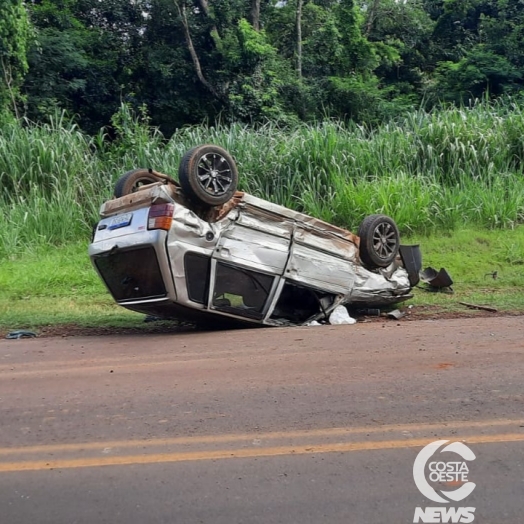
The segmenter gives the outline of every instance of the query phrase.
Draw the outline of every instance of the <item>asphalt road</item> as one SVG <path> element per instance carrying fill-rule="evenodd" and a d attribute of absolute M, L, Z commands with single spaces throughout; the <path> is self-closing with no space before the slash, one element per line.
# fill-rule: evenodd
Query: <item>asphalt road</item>
<path fill-rule="evenodd" d="M 0 341 L 0 524 L 301 523 L 389 524 L 414 522 L 415 507 L 475 507 L 474 523 L 521 524 L 524 519 L 524 317 L 357 324 L 353 326 L 254 330 L 145 336 L 93 337 Z M 477 457 L 467 461 L 469 481 L 477 486 L 463 502 L 435 503 L 423 496 L 413 480 L 413 465 L 419 451 L 428 444 L 439 439 L 465 442 Z M 438 492 L 459 489 L 463 482 L 430 483 Z"/>

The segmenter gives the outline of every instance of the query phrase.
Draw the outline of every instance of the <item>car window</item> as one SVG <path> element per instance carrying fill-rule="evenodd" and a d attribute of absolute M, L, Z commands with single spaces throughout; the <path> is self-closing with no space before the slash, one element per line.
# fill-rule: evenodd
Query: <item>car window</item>
<path fill-rule="evenodd" d="M 219 262 L 216 267 L 215 285 L 213 293 L 213 307 L 218 310 L 256 319 L 263 319 L 264 309 L 275 277 L 241 268 L 235 267 Z"/>
<path fill-rule="evenodd" d="M 322 312 L 331 305 L 334 299 L 334 295 L 318 291 L 286 281 L 276 305 L 271 315 L 271 319 L 276 320 L 286 320 L 291 322 L 300 323 L 307 321 L 310 318 Z"/>
<path fill-rule="evenodd" d="M 95 258 L 94 261 L 107 286 L 117 301 L 131 300 L 157 297 L 167 295 L 160 270 L 156 253 L 153 246 L 125 251 L 118 251 L 112 254 Z"/>
<path fill-rule="evenodd" d="M 187 253 L 184 258 L 184 262 L 187 288 L 189 299 L 195 302 L 203 304 L 207 303 L 209 288 L 210 267 L 211 261 L 210 257 L 196 253 Z"/>

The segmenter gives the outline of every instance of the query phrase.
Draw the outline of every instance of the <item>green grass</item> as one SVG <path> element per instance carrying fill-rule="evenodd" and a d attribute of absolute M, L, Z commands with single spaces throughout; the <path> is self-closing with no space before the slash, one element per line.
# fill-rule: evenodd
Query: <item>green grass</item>
<path fill-rule="evenodd" d="M 32 328 L 49 325 L 73 323 L 84 326 L 111 326 L 132 325 L 143 322 L 144 316 L 126 310 L 115 304 L 93 269 L 87 255 L 87 243 L 76 243 L 58 248 L 42 247 L 18 257 L 3 261 L 0 267 L 0 331 L 9 329 Z"/>
<path fill-rule="evenodd" d="M 143 322 L 144 316 L 124 309 L 114 303 L 91 266 L 87 253 L 87 243 L 76 243 L 56 249 L 39 248 L 22 256 L 4 261 L 0 266 L 0 333 L 15 329 L 35 329 L 54 324 L 73 324 L 96 327 L 147 327 Z M 448 235 L 418 236 L 403 239 L 404 243 L 420 243 L 425 267 L 446 268 L 454 280 L 454 294 L 430 293 L 416 288 L 414 299 L 408 303 L 415 306 L 414 311 L 418 311 L 423 306 L 431 306 L 430 312 L 468 311 L 457 303 L 463 301 L 498 307 L 500 311 L 524 313 L 524 226 L 513 230 L 493 231 L 461 230 Z M 490 275 L 496 270 L 499 277 L 494 280 Z"/>
<path fill-rule="evenodd" d="M 524 248 L 524 225 L 512 230 L 499 231 L 477 230 L 460 230 L 447 235 L 434 235 L 430 237 L 414 236 L 403 241 L 420 245 L 423 257 L 423 267 L 431 266 L 438 270 L 443 266 L 450 274 L 454 282 L 454 294 L 427 292 L 422 284 L 415 292 L 415 297 L 410 303 L 416 306 L 435 306 L 435 311 L 466 311 L 459 301 L 495 307 L 502 311 L 524 313 Z M 496 280 L 491 276 L 496 272 Z"/>

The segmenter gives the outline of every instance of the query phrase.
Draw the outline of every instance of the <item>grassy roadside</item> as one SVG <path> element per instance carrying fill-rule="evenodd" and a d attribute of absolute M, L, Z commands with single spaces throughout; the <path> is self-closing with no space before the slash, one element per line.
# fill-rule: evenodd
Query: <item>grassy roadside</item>
<path fill-rule="evenodd" d="M 426 237 L 412 237 L 408 241 L 420 244 L 423 257 L 423 267 L 431 266 L 438 270 L 444 266 L 454 281 L 453 294 L 428 292 L 421 289 L 415 289 L 415 297 L 410 303 L 416 306 L 434 306 L 434 312 L 472 312 L 459 304 L 460 301 L 495 307 L 501 312 L 516 313 L 524 313 L 524 226 L 520 226 L 513 230 L 490 231 L 462 230 L 445 235 Z"/>
<path fill-rule="evenodd" d="M 59 248 L 45 247 L 10 260 L 3 259 L 0 265 L 0 336 L 13 329 L 38 329 L 46 326 L 60 324 L 74 324 L 86 327 L 146 327 L 143 321 L 144 316 L 116 306 L 92 268 L 88 258 L 86 243 L 75 243 Z M 426 237 L 420 236 L 402 239 L 404 243 L 417 243 L 421 245 L 424 267 L 429 265 L 437 269 L 446 268 L 454 280 L 454 294 L 432 293 L 416 288 L 414 299 L 406 304 L 413 304 L 413 312 L 430 310 L 432 314 L 450 312 L 470 312 L 459 301 L 494 306 L 502 312 L 524 312 L 524 225 L 513 230 L 489 231 L 462 230 L 445 235 Z M 496 280 L 491 276 L 496 271 Z"/>
<path fill-rule="evenodd" d="M 13 329 L 33 329 L 48 325 L 73 323 L 85 326 L 125 326 L 142 323 L 144 316 L 130 312 L 116 305 L 95 273 L 87 256 L 87 243 L 76 243 L 57 248 L 41 248 L 10 260 L 4 260 L 0 266 L 0 333 Z"/>

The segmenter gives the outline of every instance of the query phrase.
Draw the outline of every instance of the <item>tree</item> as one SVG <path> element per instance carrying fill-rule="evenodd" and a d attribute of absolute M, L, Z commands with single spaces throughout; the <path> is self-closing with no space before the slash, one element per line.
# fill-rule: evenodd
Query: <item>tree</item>
<path fill-rule="evenodd" d="M 197 87 L 201 100 L 196 106 L 206 103 L 210 110 L 208 114 L 217 111 L 226 119 L 255 122 L 273 118 L 279 119 L 285 116 L 281 101 L 280 88 L 286 68 L 263 28 L 264 5 L 259 2 L 242 0 L 227 0 L 210 4 L 205 0 L 190 2 L 183 0 L 172 0 L 178 17 L 173 24 L 183 36 L 185 47 L 185 56 L 180 57 L 179 50 L 175 51 L 177 56 L 185 60 L 183 81 Z M 187 63 L 192 64 L 193 73 L 187 78 Z M 155 25 L 160 22 L 155 19 L 156 10 L 152 15 L 150 22 Z M 152 25 L 148 25 L 145 34 L 146 39 Z M 155 48 L 159 42 L 151 42 Z M 183 80 L 179 77 L 171 81 Z"/>
<path fill-rule="evenodd" d="M 0 12 L 0 118 L 11 112 L 18 116 L 18 104 L 20 100 L 20 86 L 28 69 L 27 58 L 27 51 L 30 29 L 27 13 L 22 0 L 4 0 Z"/>
<path fill-rule="evenodd" d="M 212 121 L 221 109 L 221 103 L 216 101 L 212 95 L 198 79 L 189 53 L 180 14 L 174 0 L 155 0 L 151 3 L 144 20 L 140 46 L 136 56 L 136 66 L 132 72 L 133 91 L 127 100 L 136 107 L 145 104 L 154 124 L 160 126 L 163 132 L 169 135 L 179 126 L 198 123 L 208 119 Z M 191 36 L 200 51 L 201 43 L 200 30 L 196 33 L 191 25 Z M 207 62 L 203 61 L 202 67 L 207 68 Z M 188 23 L 193 20 L 188 14 Z M 206 59 L 202 55 L 198 59 Z"/>
<path fill-rule="evenodd" d="M 440 99 L 460 103 L 482 98 L 486 94 L 492 97 L 502 95 L 523 79 L 521 71 L 512 65 L 505 57 L 496 54 L 479 45 L 457 63 L 449 62 L 443 62 L 436 70 L 436 85 L 440 94 Z"/>
<path fill-rule="evenodd" d="M 132 73 L 137 66 L 136 58 L 140 44 L 143 19 L 144 2 L 123 0 L 43 0 L 28 5 L 35 30 L 35 41 L 29 52 L 29 72 L 25 80 L 24 91 L 27 96 L 27 116 L 35 120 L 43 119 L 57 107 L 65 109 L 72 115 L 76 115 L 82 128 L 89 132 L 97 132 L 100 127 L 109 123 L 111 117 L 118 109 L 122 100 L 133 92 Z"/>
<path fill-rule="evenodd" d="M 296 46 L 297 64 L 296 68 L 299 79 L 303 78 L 302 77 L 302 20 L 303 0 L 297 0 L 296 21 L 297 44 Z"/>
<path fill-rule="evenodd" d="M 432 49 L 431 38 L 435 23 L 425 9 L 425 4 L 423 0 L 411 0 L 407 2 L 399 2 L 395 0 L 375 0 L 365 12 L 365 18 L 364 23 L 367 37 L 375 48 L 381 62 L 375 71 L 381 82 L 381 86 L 388 91 L 387 95 L 391 102 L 400 110 L 418 103 L 422 97 L 429 74 L 434 68 L 431 64 Z"/>
<path fill-rule="evenodd" d="M 437 21 L 435 40 L 443 45 L 441 57 L 447 58 L 439 63 L 436 71 L 434 84 L 431 91 L 433 98 L 461 103 L 471 99 L 480 98 L 486 94 L 492 97 L 521 90 L 523 86 L 524 48 L 524 9 L 520 0 L 468 0 L 464 2 L 449 0 L 444 4 L 444 11 Z"/>
<path fill-rule="evenodd" d="M 363 17 L 361 9 L 355 0 L 341 0 L 333 6 L 334 23 L 332 28 L 336 43 L 330 56 L 331 70 L 325 82 L 327 96 L 326 105 L 330 113 L 344 119 L 350 119 L 360 122 L 370 122 L 376 118 L 377 103 L 381 98 L 381 94 L 378 89 L 378 80 L 374 72 L 380 61 L 375 48 L 367 39 L 363 33 Z"/>
<path fill-rule="evenodd" d="M 327 115 L 342 118 L 368 119 L 369 111 L 374 112 L 375 102 L 380 95 L 374 70 L 379 62 L 379 56 L 362 31 L 363 16 L 360 6 L 353 0 L 310 0 L 303 3 L 299 0 L 292 0 L 279 5 L 269 14 L 268 29 L 270 40 L 278 49 L 280 56 L 293 65 L 296 73 L 294 81 L 287 81 L 287 102 L 302 119 L 322 118 Z"/>

